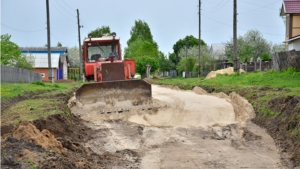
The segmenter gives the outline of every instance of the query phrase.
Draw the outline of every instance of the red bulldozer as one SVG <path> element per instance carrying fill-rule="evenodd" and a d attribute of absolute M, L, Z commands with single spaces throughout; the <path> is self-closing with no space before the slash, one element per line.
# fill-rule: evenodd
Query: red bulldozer
<path fill-rule="evenodd" d="M 152 93 L 150 84 L 140 79 L 135 79 L 135 69 L 136 71 L 135 61 L 131 59 L 123 59 L 121 51 L 120 39 L 116 38 L 116 34 L 112 33 L 111 35 L 105 35 L 102 37 L 92 37 L 91 35 L 86 39 L 84 40 L 82 56 L 84 66 L 85 78 L 89 83 L 82 85 L 76 92 L 76 99 L 83 105 L 92 105 L 100 111 L 103 112 L 109 112 L 113 110 L 118 110 L 129 109 L 133 106 L 136 106 L 148 104 L 151 100 Z"/>

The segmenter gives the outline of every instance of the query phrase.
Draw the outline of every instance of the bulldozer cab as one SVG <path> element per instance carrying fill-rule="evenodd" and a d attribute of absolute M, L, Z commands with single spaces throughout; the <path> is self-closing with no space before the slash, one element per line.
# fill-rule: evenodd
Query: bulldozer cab
<path fill-rule="evenodd" d="M 120 60 L 119 53 L 118 49 L 119 47 L 117 42 L 110 42 L 102 43 L 96 42 L 98 43 L 88 43 L 87 46 L 87 61 L 90 62 L 100 61 L 99 59 L 103 60 L 101 61 L 106 61 L 109 57 L 109 56 L 112 52 L 115 56 L 115 60 Z"/>

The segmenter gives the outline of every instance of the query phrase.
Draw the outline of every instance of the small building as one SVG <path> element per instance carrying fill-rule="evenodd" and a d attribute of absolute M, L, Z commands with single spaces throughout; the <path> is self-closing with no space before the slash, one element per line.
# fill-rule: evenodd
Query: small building
<path fill-rule="evenodd" d="M 22 54 L 26 55 L 27 59 L 31 60 L 32 64 L 33 62 L 34 71 L 41 74 L 42 76 L 42 81 L 50 81 L 49 77 L 48 56 L 48 48 L 46 47 L 21 47 L 20 49 Z M 68 78 L 68 62 L 69 64 L 67 53 L 67 48 L 65 47 L 51 47 L 51 66 L 53 70 L 54 80 L 67 80 Z"/>
<path fill-rule="evenodd" d="M 283 4 L 282 6 L 280 15 L 285 17 L 286 19 L 286 37 L 284 43 L 286 43 L 286 51 L 295 50 L 300 50 L 300 0 L 283 0 Z"/>
<path fill-rule="evenodd" d="M 225 49 L 226 45 L 224 43 L 220 43 L 218 44 L 212 44 L 210 48 L 210 55 L 213 59 L 218 60 L 226 60 L 227 58 L 227 56 L 225 54 Z"/>

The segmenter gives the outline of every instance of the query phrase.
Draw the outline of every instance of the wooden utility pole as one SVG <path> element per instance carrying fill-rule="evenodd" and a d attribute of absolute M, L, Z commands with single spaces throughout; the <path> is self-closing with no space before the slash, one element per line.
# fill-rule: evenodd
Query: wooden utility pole
<path fill-rule="evenodd" d="M 199 0 L 199 44 L 198 59 L 198 77 L 202 76 L 201 75 L 201 71 L 200 58 L 201 44 L 201 0 Z"/>
<path fill-rule="evenodd" d="M 54 83 L 53 70 L 51 64 L 51 50 L 50 35 L 50 22 L 49 7 L 49 0 L 46 0 L 46 6 L 47 22 L 47 39 L 48 55 L 48 80 L 49 80 L 53 81 L 51 82 Z"/>
<path fill-rule="evenodd" d="M 82 64 L 83 66 L 82 62 L 81 47 L 81 42 L 80 29 L 82 26 L 80 24 L 79 15 L 79 11 L 77 8 L 77 16 L 78 28 L 78 32 L 79 46 L 79 54 L 80 68 L 80 76 L 84 82 L 84 78 Z"/>
<path fill-rule="evenodd" d="M 233 3 L 234 8 L 233 13 L 233 47 L 234 63 L 234 71 L 237 72 L 239 71 L 239 61 L 237 57 L 237 0 L 234 0 L 234 5 Z"/>

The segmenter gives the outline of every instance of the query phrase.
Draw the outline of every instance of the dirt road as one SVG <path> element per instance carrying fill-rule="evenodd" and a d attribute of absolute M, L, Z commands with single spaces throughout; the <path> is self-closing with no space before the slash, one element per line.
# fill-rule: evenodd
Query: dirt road
<path fill-rule="evenodd" d="M 95 152 L 101 154 L 105 152 L 122 152 L 126 160 L 133 162 L 129 165 L 125 168 L 220 168 L 284 168 L 280 161 L 280 155 L 276 148 L 273 140 L 265 131 L 249 121 L 255 114 L 251 105 L 243 98 L 233 93 L 229 96 L 222 93 L 212 95 L 208 94 L 200 88 L 196 88 L 192 91 L 184 91 L 174 88 L 172 89 L 160 86 L 152 85 L 154 104 L 153 110 L 130 110 L 129 112 L 119 113 L 102 114 L 95 110 L 82 110 L 78 111 L 75 106 L 71 109 L 73 113 L 88 121 L 86 124 L 96 130 L 101 131 L 84 145 L 89 147 Z M 117 168 L 121 166 L 113 166 Z"/>

